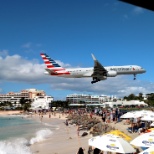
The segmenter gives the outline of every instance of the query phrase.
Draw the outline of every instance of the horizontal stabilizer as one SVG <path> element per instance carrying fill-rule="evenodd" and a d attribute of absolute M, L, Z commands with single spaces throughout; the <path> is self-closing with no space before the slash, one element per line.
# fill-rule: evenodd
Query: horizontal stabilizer
<path fill-rule="evenodd" d="M 50 75 L 51 73 L 57 75 L 55 74 L 59 74 L 55 71 L 47 68 L 45 69 Z"/>

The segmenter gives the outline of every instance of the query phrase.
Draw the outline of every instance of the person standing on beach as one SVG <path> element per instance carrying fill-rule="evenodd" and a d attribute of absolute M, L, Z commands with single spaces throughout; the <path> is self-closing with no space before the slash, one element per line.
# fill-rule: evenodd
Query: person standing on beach
<path fill-rule="evenodd" d="M 77 135 L 79 136 L 80 129 L 78 123 L 77 126 Z"/>
<path fill-rule="evenodd" d="M 42 123 L 43 116 L 43 113 L 42 111 L 40 119 Z"/>
<path fill-rule="evenodd" d="M 51 113 L 49 113 L 49 118 L 51 118 Z"/>
<path fill-rule="evenodd" d="M 69 124 L 68 125 L 68 120 L 66 120 L 65 125 L 68 126 Z"/>
<path fill-rule="evenodd" d="M 93 117 L 93 113 L 91 111 L 90 116 L 91 120 Z"/>

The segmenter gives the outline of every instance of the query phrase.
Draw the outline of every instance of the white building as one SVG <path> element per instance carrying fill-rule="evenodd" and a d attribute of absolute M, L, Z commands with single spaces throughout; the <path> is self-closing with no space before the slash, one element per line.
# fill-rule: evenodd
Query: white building
<path fill-rule="evenodd" d="M 70 106 L 86 106 L 84 105 L 89 106 L 98 106 L 96 105 L 101 106 L 104 102 L 108 101 L 106 102 L 111 101 L 113 101 L 116 97 L 104 95 L 98 95 L 82 94 L 71 94 L 66 96 L 66 102 L 67 100 L 70 104 Z"/>
<path fill-rule="evenodd" d="M 33 101 L 31 105 L 31 108 L 34 109 L 34 110 L 39 108 L 44 109 L 49 109 L 50 107 L 51 102 L 52 104 L 53 98 L 54 97 L 48 96 L 35 96 L 33 99 Z"/>
<path fill-rule="evenodd" d="M 112 107 L 110 108 L 121 106 L 129 106 L 133 105 L 137 106 L 135 105 L 140 106 L 149 106 L 147 104 L 142 101 L 136 100 L 133 100 L 129 101 L 121 101 L 111 102 L 107 102 L 103 103 L 103 107 Z"/>
<path fill-rule="evenodd" d="M 0 103 L 7 102 L 7 101 L 12 103 L 12 105 L 17 107 L 20 106 L 21 106 L 20 103 L 21 98 L 27 99 L 30 100 L 34 100 L 32 99 L 36 96 L 45 96 L 45 92 L 43 90 L 31 89 L 24 89 L 26 90 L 22 90 L 19 92 L 9 92 L 6 94 L 0 94 Z"/>

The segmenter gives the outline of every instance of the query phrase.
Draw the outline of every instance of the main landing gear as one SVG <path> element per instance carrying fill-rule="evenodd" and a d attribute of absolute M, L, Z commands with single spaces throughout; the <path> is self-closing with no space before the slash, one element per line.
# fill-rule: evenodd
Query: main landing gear
<path fill-rule="evenodd" d="M 134 74 L 134 80 L 136 80 L 136 74 Z"/>
<path fill-rule="evenodd" d="M 91 84 L 95 83 L 101 80 L 99 79 L 95 77 L 94 77 L 92 82 L 91 80 Z"/>

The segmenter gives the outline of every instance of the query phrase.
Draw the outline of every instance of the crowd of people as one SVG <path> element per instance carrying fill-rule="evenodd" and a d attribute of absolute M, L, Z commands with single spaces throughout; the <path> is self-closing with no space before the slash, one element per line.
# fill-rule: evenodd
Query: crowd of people
<path fill-rule="evenodd" d="M 92 119 L 98 117 L 102 122 L 103 123 L 110 124 L 108 123 L 113 123 L 115 124 L 122 121 L 122 120 L 120 118 L 123 113 L 119 108 L 113 108 L 107 109 L 101 108 L 97 108 L 89 110 L 85 108 L 86 109 L 71 109 L 63 111 L 60 111 L 59 113 L 66 116 L 76 114 L 80 116 L 81 115 L 87 115 Z M 138 133 L 139 135 L 145 133 L 149 132 L 149 130 L 151 122 L 145 122 L 141 121 L 141 119 L 139 116 L 138 118 L 134 117 L 135 118 L 128 118 L 124 120 L 123 121 L 125 122 L 121 123 L 124 125 L 128 125 L 128 129 L 127 129 L 129 133 Z M 105 152 L 103 152 L 100 150 L 96 148 L 92 149 L 91 145 L 86 153 L 83 147 L 81 147 L 79 148 L 76 154 L 105 154 Z M 49 118 L 51 118 L 51 116 L 55 116 L 56 114 L 56 112 L 54 111 L 49 111 L 47 112 L 39 112 L 39 115 L 41 120 L 43 119 L 43 115 L 48 113 L 49 114 Z M 80 134 L 80 127 L 77 123 L 76 127 L 77 131 L 77 135 L 79 138 Z M 66 119 L 65 125 L 68 126 L 69 124 L 67 120 Z M 135 152 L 138 153 L 140 152 Z"/>

